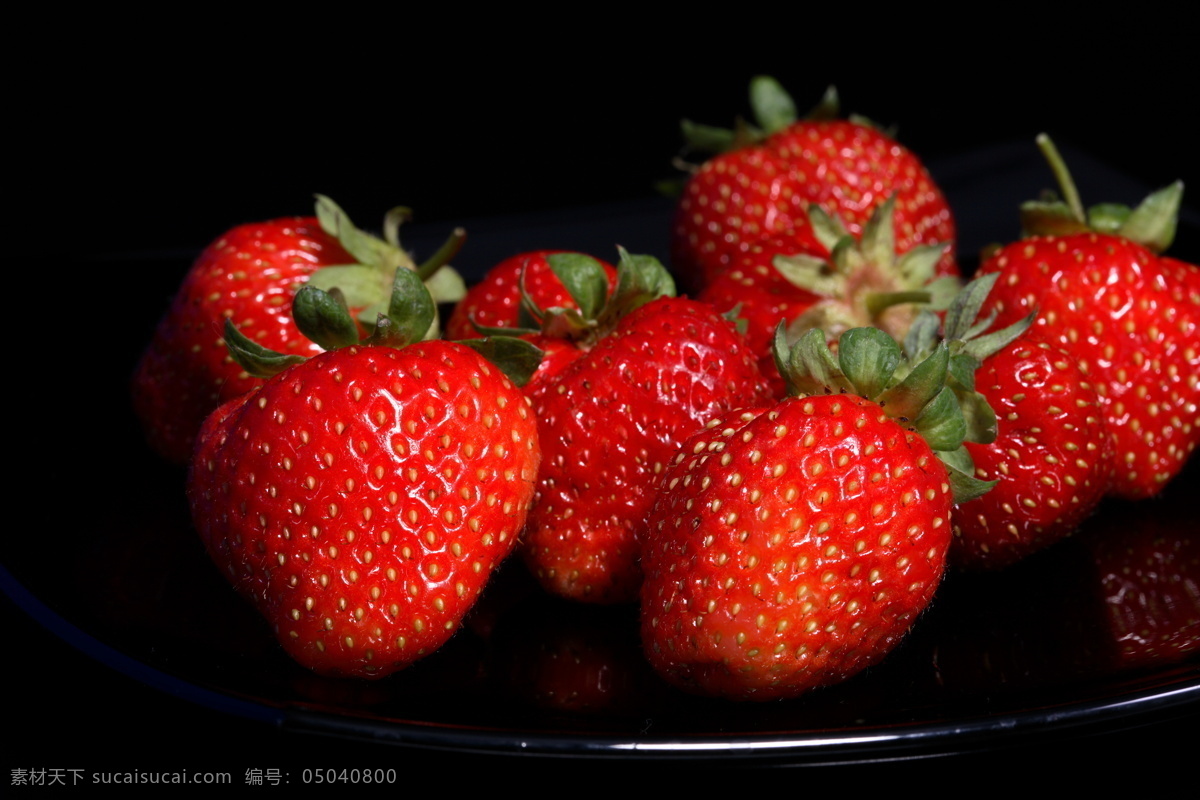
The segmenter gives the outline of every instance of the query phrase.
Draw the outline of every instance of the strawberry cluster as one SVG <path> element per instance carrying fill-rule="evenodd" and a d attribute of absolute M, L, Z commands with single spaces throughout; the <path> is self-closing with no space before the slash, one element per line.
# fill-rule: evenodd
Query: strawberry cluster
<path fill-rule="evenodd" d="M 577 251 L 535 250 L 501 262 L 469 291 L 448 264 L 463 240 L 460 231 L 420 266 L 399 247 L 400 208 L 385 219 L 383 239 L 361 232 L 325 197 L 313 218 L 279 220 L 229 231 L 200 256 L 155 334 L 135 375 L 134 398 L 152 444 L 168 459 L 191 464 L 187 486 L 195 527 L 219 570 L 270 622 L 282 647 L 300 663 L 322 674 L 380 679 L 439 649 L 463 622 L 500 564 L 514 554 L 543 591 L 591 606 L 638 604 L 644 657 L 661 678 L 688 691 L 749 700 L 784 698 L 846 679 L 886 657 L 930 604 L 948 567 L 1004 568 L 1074 532 L 1105 497 L 1152 498 L 1180 471 L 1200 440 L 1200 269 L 1159 254 L 1169 243 L 1180 187 L 1170 187 L 1136 210 L 1083 209 L 1049 142 L 1044 143 L 1068 202 L 1032 204 L 1024 210 L 1025 238 L 995 251 L 964 288 L 955 262 L 951 211 L 917 157 L 865 122 L 831 119 L 828 101 L 803 120 L 773 80 L 754 82 L 758 123 L 728 134 L 691 125 L 691 133 L 726 150 L 691 173 L 679 200 L 670 266 L 620 249 L 613 265 Z M 456 303 L 442 334 L 436 303 Z M 696 296 L 678 296 L 677 279 Z"/>

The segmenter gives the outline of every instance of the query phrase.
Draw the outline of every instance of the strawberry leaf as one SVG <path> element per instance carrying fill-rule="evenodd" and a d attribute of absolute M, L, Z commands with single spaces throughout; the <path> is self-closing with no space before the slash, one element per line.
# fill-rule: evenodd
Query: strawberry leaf
<path fill-rule="evenodd" d="M 946 339 L 966 339 L 976 320 L 986 298 L 998 278 L 998 273 L 991 273 L 971 281 L 956 295 L 946 312 L 944 328 Z"/>
<path fill-rule="evenodd" d="M 982 394 L 973 391 L 958 391 L 957 395 L 966 427 L 964 441 L 980 444 L 990 444 L 995 441 L 998 435 L 998 424 L 995 411 Z"/>
<path fill-rule="evenodd" d="M 408 269 L 414 269 L 415 265 L 409 256 L 401 248 L 367 233 L 356 227 L 342 209 L 328 197 L 318 194 L 316 198 L 316 214 L 323 230 L 337 238 L 344 248 L 363 264 L 392 268 L 402 266 Z"/>
<path fill-rule="evenodd" d="M 830 253 L 839 241 L 851 235 L 840 218 L 825 211 L 820 205 L 810 204 L 806 210 L 810 225 L 817 240 Z"/>
<path fill-rule="evenodd" d="M 810 121 L 835 120 L 840 116 L 840 99 L 835 86 L 829 85 L 818 102 L 803 118 Z"/>
<path fill-rule="evenodd" d="M 1139 243 L 1156 253 L 1164 252 L 1173 242 L 1176 231 L 1179 211 L 1182 202 L 1183 188 L 1182 180 L 1176 182 L 1153 193 L 1143 200 L 1128 216 L 1117 231 L 1119 235 Z"/>
<path fill-rule="evenodd" d="M 845 276 L 837 272 L 829 261 L 818 257 L 800 253 L 792 255 L 776 255 L 772 261 L 774 268 L 787 280 L 795 286 L 822 297 L 840 299 L 846 295 L 846 281 Z"/>
<path fill-rule="evenodd" d="M 907 333 L 904 342 L 904 350 L 907 357 L 914 362 L 918 359 L 932 352 L 939 340 L 938 336 L 941 322 L 937 316 L 927 309 L 923 309 L 918 315 Z"/>
<path fill-rule="evenodd" d="M 575 302 L 583 318 L 588 320 L 595 319 L 600 313 L 608 298 L 608 277 L 603 267 L 596 259 L 581 253 L 557 253 L 546 256 L 546 261 L 554 274 L 566 289 L 569 295 Z"/>
<path fill-rule="evenodd" d="M 261 378 L 268 378 L 306 359 L 302 356 L 281 354 L 263 347 L 241 333 L 231 321 L 226 318 L 223 334 L 225 343 L 233 359 L 249 374 Z"/>
<path fill-rule="evenodd" d="M 930 355 L 915 365 L 905 378 L 898 384 L 886 390 L 878 396 L 877 400 L 894 419 L 912 421 L 918 418 L 923 408 L 939 394 L 945 386 L 949 362 L 949 352 L 944 342 L 938 344 Z"/>
<path fill-rule="evenodd" d="M 429 291 L 416 273 L 406 269 L 397 269 L 394 276 L 392 292 L 389 302 L 387 314 L 380 314 L 370 341 L 394 347 L 402 347 L 421 340 L 428 334 L 436 318 L 436 307 Z"/>
<path fill-rule="evenodd" d="M 895 262 L 895 270 L 900 274 L 902 283 L 911 286 L 925 286 L 933 295 L 935 307 L 941 298 L 947 301 L 960 287 L 959 280 L 949 275 L 935 280 L 937 264 L 949 248 L 949 245 L 919 245 L 900 255 Z"/>
<path fill-rule="evenodd" d="M 392 276 L 373 267 L 362 264 L 353 264 L 323 267 L 312 274 L 306 284 L 327 292 L 335 288 L 341 291 L 349 307 L 357 309 L 374 309 L 367 318 L 367 324 L 373 322 L 377 311 L 383 308 L 392 283 Z"/>
<path fill-rule="evenodd" d="M 690 120 L 684 119 L 681 123 L 681 132 L 684 139 L 690 149 L 705 153 L 721 153 L 733 148 L 735 137 L 734 130 L 696 123 Z"/>
<path fill-rule="evenodd" d="M 824 330 L 812 329 L 804 333 L 797 342 L 789 347 L 783 322 L 776 328 L 774 352 L 777 366 L 789 389 L 789 394 L 796 396 L 806 396 L 841 391 L 854 391 L 852 386 L 827 346 Z"/>
<path fill-rule="evenodd" d="M 797 108 L 792 98 L 778 81 L 770 76 L 761 75 L 752 78 L 749 89 L 750 104 L 759 127 L 769 134 L 779 131 L 796 121 L 798 117 Z"/>
<path fill-rule="evenodd" d="M 890 382 L 902 358 L 900 347 L 889 335 L 876 328 L 856 328 L 846 331 L 840 338 L 838 344 L 838 356 L 840 369 L 857 394 L 869 399 L 879 396 Z"/>
<path fill-rule="evenodd" d="M 965 447 L 960 447 L 952 451 L 936 451 L 937 455 L 947 469 L 953 498 L 956 505 L 964 503 L 982 496 L 996 485 L 998 481 L 982 481 L 975 477 L 975 469 L 973 461 Z"/>
<path fill-rule="evenodd" d="M 618 247 L 619 255 L 616 286 L 610 299 L 599 316 L 599 328 L 610 329 L 621 317 L 642 305 L 664 296 L 675 296 L 676 290 L 674 280 L 664 266 L 651 255 L 631 255 L 622 247 Z"/>
<path fill-rule="evenodd" d="M 544 351 L 525 340 L 510 336 L 491 336 L 483 339 L 464 340 L 459 343 L 472 348 L 498 367 L 514 383 L 519 386 L 524 386 L 536 371 L 544 355 Z"/>
<path fill-rule="evenodd" d="M 400 249 L 399 229 L 402 224 L 412 220 L 412 212 L 409 207 L 397 206 L 385 213 L 383 228 L 385 241 L 395 247 Z"/>
<path fill-rule="evenodd" d="M 944 387 L 932 400 L 923 407 L 915 422 L 915 427 L 932 449 L 940 451 L 952 451 L 962 446 L 966 432 L 966 425 L 960 405 L 955 392 L 948 387 Z"/>
<path fill-rule="evenodd" d="M 347 308 L 347 302 L 341 291 L 335 288 L 328 292 L 307 283 L 298 291 L 293 300 L 293 318 L 300 332 L 324 349 L 328 350 L 358 343 L 360 339 L 358 326 Z"/>
<path fill-rule="evenodd" d="M 896 196 L 893 192 L 872 214 L 863 229 L 860 248 L 862 253 L 869 262 L 875 264 L 891 264 L 895 257 L 894 214 Z"/>

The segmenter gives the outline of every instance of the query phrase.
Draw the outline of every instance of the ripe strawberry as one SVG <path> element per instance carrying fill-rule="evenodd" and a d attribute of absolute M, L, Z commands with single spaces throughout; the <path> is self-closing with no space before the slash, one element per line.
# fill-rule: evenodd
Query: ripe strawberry
<path fill-rule="evenodd" d="M 232 359 L 221 334 L 224 320 L 232 320 L 261 346 L 279 352 L 303 356 L 315 355 L 321 349 L 299 333 L 291 316 L 291 302 L 298 288 L 312 279 L 327 289 L 336 282 L 344 287 L 353 307 L 367 309 L 368 322 L 373 322 L 374 306 L 385 300 L 391 273 L 398 267 L 417 268 L 393 236 L 389 243 L 374 239 L 357 230 L 333 202 L 319 196 L 316 217 L 285 218 L 234 227 L 210 244 L 194 262 L 138 363 L 132 382 L 133 403 L 151 447 L 173 463 L 185 464 L 191 456 L 196 433 L 205 417 L 222 403 L 263 384 Z M 455 300 L 461 283 L 446 269 L 436 278 L 439 299 Z M 426 278 L 440 262 L 424 267 Z M 397 223 L 394 212 L 388 227 L 393 233 Z"/>
<path fill-rule="evenodd" d="M 700 166 L 686 183 L 679 199 L 672 230 L 670 259 L 673 270 L 688 288 L 698 291 L 731 265 L 734 258 L 760 239 L 771 236 L 788 235 L 804 224 L 797 219 L 809 205 L 809 198 L 797 193 L 790 166 L 764 146 L 751 146 L 715 156 Z"/>
<path fill-rule="evenodd" d="M 612 329 L 564 370 L 534 400 L 545 458 L 523 545 L 525 561 L 547 590 L 572 599 L 602 604 L 634 601 L 640 581 L 638 536 L 653 497 L 653 484 L 680 440 L 709 418 L 742 402 L 765 400 L 768 388 L 736 327 L 705 303 L 669 296 L 669 287 L 647 292 L 639 286 L 661 286 L 667 275 L 659 263 L 622 254 L 619 287 L 610 308 L 638 307 L 610 321 Z"/>
<path fill-rule="evenodd" d="M 643 553 L 642 634 L 649 661 L 664 678 L 686 690 L 738 699 L 762 700 L 795 696 L 809 689 L 841 681 L 880 659 L 896 645 L 930 601 L 942 575 L 950 540 L 952 488 L 981 488 L 961 471 L 961 443 L 967 427 L 952 391 L 945 387 L 950 355 L 944 345 L 901 380 L 899 345 L 878 329 L 855 329 L 840 337 L 836 363 L 820 330 L 811 331 L 788 354 L 781 343 L 781 359 L 795 395 L 776 404 L 722 415 L 685 441 L 665 472 L 648 523 Z M 934 450 L 954 453 L 950 470 Z"/>
<path fill-rule="evenodd" d="M 952 560 L 960 566 L 995 568 L 1010 564 L 1074 532 L 1099 504 L 1107 488 L 1111 471 L 1108 432 L 1099 409 L 1099 400 L 1087 376 L 1070 354 L 1027 334 L 986 359 L 976 375 L 976 387 L 996 412 L 999 434 L 993 443 L 967 443 L 979 479 L 999 481 L 986 495 L 954 508 Z"/>
<path fill-rule="evenodd" d="M 278 372 L 253 393 L 222 406 L 204 423 L 190 475 L 189 494 L 195 526 L 221 572 L 270 621 L 283 648 L 300 663 L 323 674 L 379 678 L 433 652 L 452 635 L 490 574 L 515 546 L 532 496 L 540 457 L 536 425 L 522 391 L 475 349 L 447 341 L 420 341 L 434 317 L 434 304 L 414 272 L 397 269 L 391 317 L 382 317 L 373 336 L 361 345 L 347 309 L 313 286 L 300 290 L 294 305 L 302 330 L 316 332 L 325 346 L 343 345 L 303 361 L 267 353 L 227 324 L 226 336 L 248 370 L 273 359 Z M 412 322 L 401 322 L 397 312 L 421 303 Z"/>
<path fill-rule="evenodd" d="M 959 566 L 996 568 L 1008 565 L 1070 534 L 1095 509 L 1107 490 L 1111 468 L 1111 439 L 1100 413 L 1099 401 L 1086 373 L 1070 354 L 1042 341 L 1037 333 L 1030 333 L 1032 314 L 994 333 L 985 333 L 992 320 L 978 316 L 998 277 L 990 273 L 971 282 L 947 305 L 942 336 L 952 352 L 952 385 L 969 412 L 997 423 L 981 440 L 965 443 L 979 480 L 997 482 L 985 495 L 955 507 L 952 558 Z M 937 347 L 939 319 L 926 309 L 910 329 L 904 345 L 910 359 L 924 358 Z"/>
<path fill-rule="evenodd" d="M 1025 223 L 1027 231 L 1052 230 L 1050 235 L 1034 235 L 1000 249 L 982 264 L 979 273 L 1000 275 L 983 311 L 996 313 L 997 326 L 1036 311 L 1039 336 L 1071 353 L 1092 377 L 1115 448 L 1112 493 L 1132 500 L 1156 495 L 1181 468 L 1200 440 L 1200 268 L 1169 258 L 1163 258 L 1133 239 L 1142 239 L 1160 250 L 1167 245 L 1173 230 L 1182 187 L 1179 183 L 1152 196 L 1118 225 L 1103 219 L 1113 207 L 1101 207 L 1088 218 L 1048 138 L 1039 139 L 1072 202 L 1069 208 L 1026 205 Z M 1094 232 L 1091 226 L 1114 232 Z"/>
<path fill-rule="evenodd" d="M 699 132 L 722 147 L 733 147 L 700 166 L 682 190 L 672 231 L 671 264 L 684 283 L 696 290 L 730 266 L 732 259 L 760 238 L 801 230 L 807 223 L 804 212 L 812 203 L 841 218 L 852 233 L 859 235 L 874 210 L 892 195 L 896 198 L 896 245 L 901 253 L 921 244 L 948 244 L 947 252 L 939 266 L 940 274 L 957 274 L 953 250 L 955 226 L 948 203 L 917 156 L 868 123 L 835 119 L 837 99 L 832 90 L 808 119 L 797 119 L 795 105 L 775 80 L 761 76 L 751 82 L 751 101 L 762 131 L 749 132 L 754 143 L 744 147 L 747 131 L 725 135 L 707 127 Z"/>
<path fill-rule="evenodd" d="M 578 308 L 576 301 L 554 270 L 548 257 L 561 255 L 585 257 L 579 254 L 558 250 L 537 250 L 518 254 L 502 261 L 490 270 L 480 282 L 468 289 L 464 297 L 455 307 L 446 323 L 446 338 L 465 339 L 481 336 L 477 328 L 521 328 L 536 323 L 541 311 L 558 308 Z M 609 292 L 615 285 L 615 269 L 612 265 L 589 256 L 587 258 L 601 265 L 609 279 Z M 522 310 L 530 311 L 529 319 L 523 319 Z"/>

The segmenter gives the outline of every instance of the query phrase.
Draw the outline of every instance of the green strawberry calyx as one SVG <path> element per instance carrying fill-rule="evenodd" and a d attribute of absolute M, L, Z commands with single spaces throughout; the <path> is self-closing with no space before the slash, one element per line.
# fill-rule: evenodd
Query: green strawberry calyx
<path fill-rule="evenodd" d="M 431 257 L 419 265 L 400 244 L 399 231 L 401 224 L 411 218 L 411 211 L 404 207 L 393 208 L 385 215 L 382 239 L 357 228 L 345 212 L 330 198 L 317 194 L 316 199 L 316 215 L 323 230 L 338 239 L 343 248 L 358 261 L 354 264 L 326 266 L 316 271 L 307 282 L 323 290 L 339 289 L 363 326 L 370 329 L 379 313 L 387 308 L 392 287 L 392 276 L 399 268 L 414 271 L 426 284 L 437 303 L 452 303 L 462 299 L 466 291 L 465 282 L 449 263 L 461 247 L 465 235 L 460 228 L 452 232 L 444 245 Z M 429 338 L 435 338 L 438 334 L 435 328 Z"/>
<path fill-rule="evenodd" d="M 953 276 L 936 277 L 936 265 L 949 245 L 921 245 L 897 256 L 894 231 L 894 194 L 877 208 L 864 227 L 861 239 L 856 240 L 839 219 L 815 205 L 809 207 L 808 216 L 814 235 L 830 254 L 828 259 L 803 254 L 776 256 L 772 264 L 790 283 L 821 298 L 791 323 L 787 331 L 789 341 L 796 341 L 807 330 L 819 328 L 836 337 L 846 330 L 867 325 L 883 329 L 899 341 L 904 338 L 921 306 L 942 310 L 962 286 Z"/>
<path fill-rule="evenodd" d="M 548 255 L 546 261 L 573 301 L 576 307 L 539 308 L 526 290 L 524 271 L 519 279 L 521 291 L 518 324 L 515 328 L 490 328 L 476 325 L 476 330 L 485 335 L 507 334 L 516 335 L 539 333 L 552 338 L 570 339 L 586 349 L 614 328 L 620 319 L 638 307 L 661 297 L 676 296 L 676 285 L 667 268 L 655 257 L 630 253 L 618 246 L 619 257 L 616 266 L 616 284 L 610 295 L 608 274 L 598 260 L 581 253 L 559 253 Z"/>
<path fill-rule="evenodd" d="M 387 311 L 378 313 L 371 333 L 364 338 L 343 293 L 337 287 L 329 291 L 307 284 L 298 291 L 293 301 L 293 317 L 300 332 L 324 349 L 331 350 L 360 344 L 401 348 L 429 339 L 429 330 L 436 327 L 437 310 L 433 296 L 417 270 L 395 269 Z M 498 366 L 515 384 L 524 385 L 536 370 L 544 352 L 529 342 L 510 336 L 493 336 L 483 339 L 462 341 Z M 257 344 L 241 333 L 230 320 L 226 320 L 224 337 L 232 357 L 252 376 L 267 378 L 305 360 L 304 356 L 279 354 Z"/>
<path fill-rule="evenodd" d="M 815 122 L 841 119 L 840 100 L 835 86 L 829 86 L 815 106 L 802 116 L 794 100 L 778 80 L 768 75 L 759 75 L 751 79 L 749 86 L 749 102 L 754 120 L 750 123 L 740 117 L 731 129 L 701 124 L 688 119 L 681 120 L 682 135 L 689 151 L 712 154 L 726 152 L 759 143 L 771 135 L 801 121 Z M 868 118 L 850 114 L 847 119 L 857 124 L 875 128 L 881 128 Z"/>
<path fill-rule="evenodd" d="M 776 331 L 774 356 L 791 395 L 800 397 L 834 393 L 850 393 L 879 404 L 885 413 L 903 427 L 921 435 L 946 467 L 956 504 L 979 497 L 996 484 L 975 478 L 973 462 L 963 443 L 987 438 L 986 421 L 964 412 L 959 390 L 951 386 L 951 352 L 944 341 L 919 360 L 907 359 L 896 339 L 876 328 L 866 327 L 847 330 L 837 340 L 837 355 L 829 348 L 825 331 L 812 329 L 791 345 L 787 340 L 783 324 Z M 995 427 L 993 412 L 991 428 Z"/>
<path fill-rule="evenodd" d="M 998 276 L 996 272 L 972 280 L 950 302 L 943 320 L 929 310 L 923 310 L 915 321 L 904 341 L 904 351 L 910 362 L 925 358 L 941 345 L 949 351 L 948 386 L 955 392 L 968 423 L 976 432 L 975 443 L 990 444 L 998 434 L 996 414 L 984 397 L 975 390 L 974 376 L 984 359 L 1001 350 L 1024 334 L 1033 325 L 1037 311 L 1000 330 L 991 330 L 997 313 L 980 318 L 981 309 Z"/>
<path fill-rule="evenodd" d="M 1059 236 L 1088 232 L 1095 232 L 1119 236 L 1139 244 L 1156 253 L 1161 253 L 1170 247 L 1176 232 L 1183 191 L 1183 181 L 1177 181 L 1150 194 L 1135 208 L 1113 203 L 1100 204 L 1085 208 L 1064 160 L 1048 135 L 1042 132 L 1035 140 L 1056 178 L 1062 197 L 1049 193 L 1041 199 L 1024 203 L 1019 207 L 1023 236 Z"/>

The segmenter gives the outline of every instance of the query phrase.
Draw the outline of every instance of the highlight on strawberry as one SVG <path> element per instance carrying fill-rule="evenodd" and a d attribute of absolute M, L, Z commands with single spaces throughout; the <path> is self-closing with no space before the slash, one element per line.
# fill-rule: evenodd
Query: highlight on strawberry
<path fill-rule="evenodd" d="M 540 353 L 525 341 L 495 337 L 465 344 L 427 338 L 437 310 L 417 271 L 396 269 L 388 312 L 379 315 L 371 335 L 360 341 L 360 330 L 342 293 L 306 286 L 295 295 L 294 314 L 298 327 L 327 350 L 310 358 L 268 351 L 227 323 L 225 336 L 239 365 L 266 380 L 260 388 L 221 406 L 203 425 L 189 476 L 188 491 L 194 524 L 219 570 L 272 625 L 280 644 L 297 662 L 325 675 L 381 678 L 435 651 L 451 637 L 494 569 L 516 546 L 532 497 L 541 455 L 536 422 L 519 384 L 535 370 Z"/>
<path fill-rule="evenodd" d="M 846 679 L 881 659 L 898 644 L 931 600 L 943 574 L 951 540 L 951 505 L 981 495 L 992 483 L 976 480 L 964 441 L 987 441 L 995 427 L 983 412 L 987 403 L 972 400 L 964 414 L 964 387 L 951 388 L 950 381 L 970 360 L 941 343 L 921 361 L 908 361 L 893 338 L 876 328 L 855 328 L 840 336 L 834 357 L 821 330 L 812 330 L 790 348 L 780 333 L 776 355 L 792 396 L 773 404 L 722 413 L 685 440 L 663 474 L 649 519 L 643 551 L 642 636 L 649 661 L 666 680 L 688 691 L 742 700 L 788 698 Z"/>
<path fill-rule="evenodd" d="M 317 195 L 315 215 L 239 225 L 214 240 L 194 262 L 140 358 L 133 375 L 131 390 L 134 406 L 150 446 L 166 460 L 183 465 L 191 458 L 195 437 L 205 417 L 220 404 L 262 385 L 262 380 L 246 371 L 230 357 L 223 338 L 223 321 L 232 319 L 245 334 L 266 348 L 300 356 L 316 355 L 322 349 L 299 332 L 290 314 L 292 301 L 299 287 L 308 283 L 325 288 L 339 286 L 351 307 L 359 313 L 364 330 L 369 330 L 379 310 L 386 308 L 393 273 L 399 268 L 418 271 L 439 302 L 455 302 L 466 292 L 461 277 L 447 265 L 461 243 L 461 233 L 456 233 L 439 253 L 419 266 L 400 245 L 399 227 L 412 213 L 404 207 L 394 208 L 385 215 L 382 239 L 356 228 L 342 209 L 327 197 Z"/>

